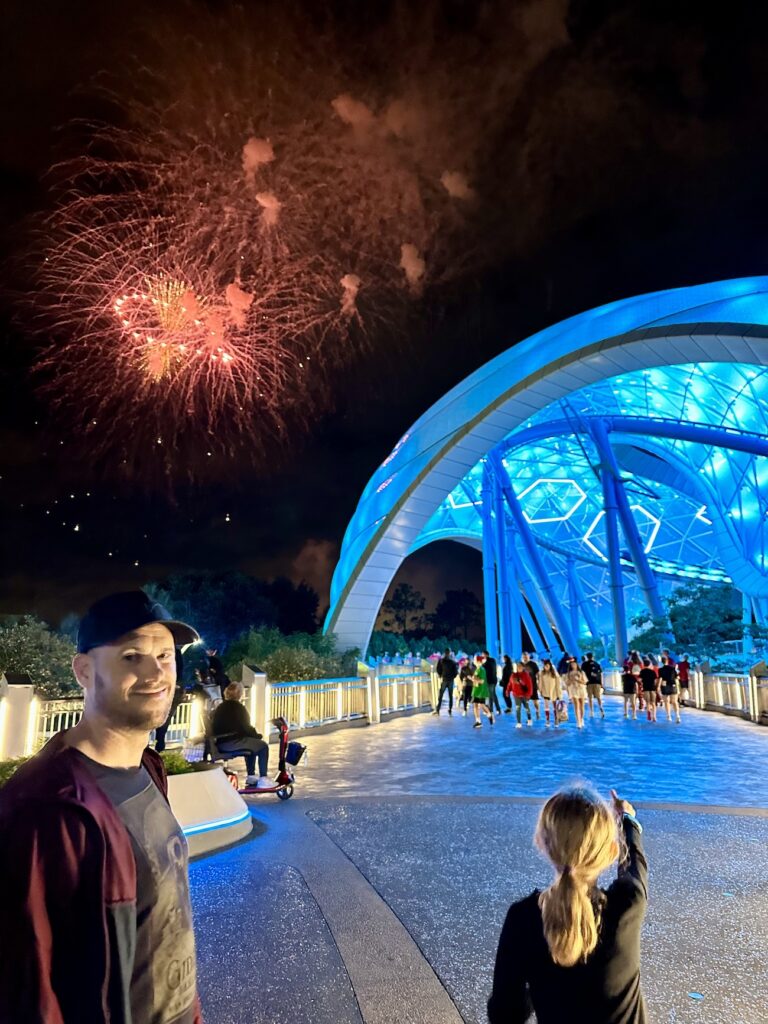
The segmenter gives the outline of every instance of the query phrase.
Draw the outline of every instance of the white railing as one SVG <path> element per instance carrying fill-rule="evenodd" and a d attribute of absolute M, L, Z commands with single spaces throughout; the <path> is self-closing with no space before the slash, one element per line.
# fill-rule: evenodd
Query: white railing
<path fill-rule="evenodd" d="M 283 717 L 292 729 L 304 729 L 335 722 L 349 721 L 367 716 L 367 681 L 358 677 L 340 678 L 269 684 L 269 719 Z"/>
<path fill-rule="evenodd" d="M 697 708 L 740 716 L 758 723 L 768 724 L 768 680 L 747 674 L 727 673 L 704 673 L 693 669 L 690 674 L 689 691 L 690 702 Z M 605 669 L 603 677 L 605 689 L 610 692 L 622 693 L 621 672 L 618 668 Z"/>
<path fill-rule="evenodd" d="M 412 671 L 389 672 L 378 677 L 379 705 L 381 714 L 386 714 L 401 710 L 416 709 L 427 705 L 432 706 L 434 699 L 432 675 L 420 670 Z"/>
<path fill-rule="evenodd" d="M 44 700 L 31 707 L 30 714 L 37 717 L 34 733 L 33 749 L 38 749 L 58 732 L 72 727 L 80 720 L 83 710 L 83 699 Z M 189 735 L 194 711 L 194 701 L 188 700 L 178 705 L 169 725 L 166 735 L 166 746 L 180 746 Z M 153 729 L 150 739 L 153 743 L 155 738 Z"/>

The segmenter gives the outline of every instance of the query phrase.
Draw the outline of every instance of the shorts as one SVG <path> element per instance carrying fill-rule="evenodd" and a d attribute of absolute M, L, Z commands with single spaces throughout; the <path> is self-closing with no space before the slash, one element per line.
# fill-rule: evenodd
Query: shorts
<path fill-rule="evenodd" d="M 472 702 L 476 705 L 486 705 L 489 697 L 473 697 Z"/>
<path fill-rule="evenodd" d="M 636 695 L 637 691 L 637 687 L 634 679 L 632 682 L 623 682 L 623 694 L 626 696 L 632 695 Z"/>
<path fill-rule="evenodd" d="M 535 678 L 532 681 L 532 693 L 530 699 L 535 700 L 539 700 L 539 690 L 537 682 Z"/>
<path fill-rule="evenodd" d="M 593 698 L 599 698 L 602 693 L 602 687 L 600 683 L 587 683 L 587 691 L 588 697 Z"/>
<path fill-rule="evenodd" d="M 661 692 L 663 696 L 671 696 L 677 694 L 677 685 L 666 685 L 661 687 Z"/>

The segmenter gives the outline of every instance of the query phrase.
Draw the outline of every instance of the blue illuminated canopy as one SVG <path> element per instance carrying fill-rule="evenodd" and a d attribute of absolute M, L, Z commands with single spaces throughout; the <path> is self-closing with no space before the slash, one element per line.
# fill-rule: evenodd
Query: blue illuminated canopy
<path fill-rule="evenodd" d="M 759 621 L 768 613 L 768 574 L 765 521 L 768 511 L 768 278 L 750 278 L 655 293 L 606 305 L 557 324 L 517 344 L 463 380 L 410 427 L 369 481 L 347 530 L 333 581 L 327 628 L 337 634 L 340 646 L 366 647 L 385 592 L 405 556 L 436 540 L 453 539 L 482 549 L 484 529 L 517 530 L 520 551 L 503 556 L 514 561 L 513 590 L 524 580 L 539 590 L 538 605 L 562 636 L 572 626 L 608 638 L 615 622 L 617 578 L 623 585 L 628 617 L 644 607 L 651 578 L 661 594 L 684 581 L 732 582 L 749 598 Z M 625 496 L 629 517 L 619 531 L 620 554 L 612 576 L 607 529 L 612 519 L 601 482 L 610 465 Z M 512 491 L 488 513 L 489 466 L 502 475 Z M 554 587 L 542 591 L 539 559 Z M 524 523 L 510 520 L 510 501 L 519 506 Z M 608 453 L 599 437 L 610 438 Z"/>

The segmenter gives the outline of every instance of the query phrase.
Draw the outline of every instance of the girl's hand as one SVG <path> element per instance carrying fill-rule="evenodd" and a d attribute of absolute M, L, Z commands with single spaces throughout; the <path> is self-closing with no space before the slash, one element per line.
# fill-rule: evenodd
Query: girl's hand
<path fill-rule="evenodd" d="M 617 818 L 621 819 L 625 813 L 635 817 L 636 813 L 634 806 L 630 802 L 619 797 L 616 791 L 612 789 L 610 792 L 612 800 L 612 806 Z"/>

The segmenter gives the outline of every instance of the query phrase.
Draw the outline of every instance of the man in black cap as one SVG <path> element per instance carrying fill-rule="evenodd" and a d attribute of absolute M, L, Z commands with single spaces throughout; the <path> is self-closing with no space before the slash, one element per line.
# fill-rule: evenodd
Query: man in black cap
<path fill-rule="evenodd" d="M 176 682 L 175 648 L 198 639 L 195 629 L 172 619 L 167 611 L 141 591 L 111 595 L 94 604 L 80 623 L 73 671 L 84 692 L 84 710 L 80 723 L 52 738 L 40 753 L 22 766 L 0 792 L 0 878 L 4 884 L 0 907 L 0 1020 L 77 1024 L 107 1020 L 124 1024 L 199 1024 L 194 938 L 188 886 L 186 840 L 170 808 L 162 759 L 146 745 L 150 730 L 166 721 Z"/>

